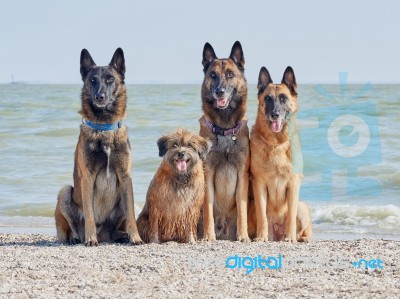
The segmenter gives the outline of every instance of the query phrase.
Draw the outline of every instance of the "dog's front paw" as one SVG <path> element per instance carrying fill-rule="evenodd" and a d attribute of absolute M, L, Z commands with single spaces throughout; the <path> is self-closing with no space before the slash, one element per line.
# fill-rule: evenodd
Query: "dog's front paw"
<path fill-rule="evenodd" d="M 158 236 L 154 236 L 150 238 L 149 242 L 151 243 L 160 244 L 160 242 Z"/>
<path fill-rule="evenodd" d="M 252 242 L 268 242 L 268 236 L 267 234 L 263 234 L 265 235 L 258 236 L 252 240 L 254 241 Z"/>
<path fill-rule="evenodd" d="M 237 239 L 239 242 L 248 243 L 252 242 L 251 241 L 249 237 L 247 236 L 241 237 L 243 236 L 238 236 Z"/>
<path fill-rule="evenodd" d="M 195 238 L 194 238 L 193 234 L 190 234 L 186 239 L 186 243 L 193 244 L 197 243 L 196 242 Z"/>
<path fill-rule="evenodd" d="M 91 236 L 86 238 L 85 243 L 86 246 L 98 246 L 98 243 L 96 235 L 91 235 Z"/>
<path fill-rule="evenodd" d="M 136 235 L 131 235 L 130 238 L 129 243 L 132 245 L 139 245 L 144 244 L 144 243 L 140 237 L 139 235 L 135 234 Z"/>
<path fill-rule="evenodd" d="M 298 242 L 302 242 L 306 243 L 310 242 L 310 238 L 306 237 L 301 237 L 298 241 Z"/>
<path fill-rule="evenodd" d="M 297 241 L 296 236 L 285 235 L 284 237 L 284 241 L 287 242 L 292 243 L 296 243 Z"/>
<path fill-rule="evenodd" d="M 247 231 L 246 233 L 241 233 L 237 232 L 236 237 L 236 238 L 239 242 L 246 243 L 250 243 L 250 239 L 248 233 L 247 235 Z"/>
<path fill-rule="evenodd" d="M 216 236 L 214 232 L 214 234 L 210 233 L 208 234 L 204 234 L 202 241 L 216 241 Z"/>
<path fill-rule="evenodd" d="M 82 243 L 80 242 L 82 241 L 78 238 L 72 238 L 68 240 L 68 245 L 74 245 Z"/>

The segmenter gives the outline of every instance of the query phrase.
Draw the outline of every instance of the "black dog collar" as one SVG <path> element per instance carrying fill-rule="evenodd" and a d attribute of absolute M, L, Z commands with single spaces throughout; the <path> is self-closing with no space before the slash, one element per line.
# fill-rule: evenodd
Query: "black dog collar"
<path fill-rule="evenodd" d="M 222 128 L 219 127 L 215 125 L 210 121 L 206 119 L 206 123 L 207 125 L 214 134 L 223 136 L 227 136 L 232 135 L 232 139 L 235 140 L 236 140 L 236 133 L 240 130 L 242 123 L 242 121 L 238 121 L 240 122 L 233 128 L 228 129 Z"/>

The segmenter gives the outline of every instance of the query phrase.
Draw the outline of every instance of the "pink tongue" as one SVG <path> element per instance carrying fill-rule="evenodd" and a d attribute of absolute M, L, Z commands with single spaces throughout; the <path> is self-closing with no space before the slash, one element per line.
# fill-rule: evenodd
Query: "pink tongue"
<path fill-rule="evenodd" d="M 182 160 L 178 160 L 180 161 L 177 161 L 177 167 L 179 171 L 186 171 L 187 167 L 186 161 Z"/>
<path fill-rule="evenodd" d="M 218 98 L 217 101 L 217 106 L 220 107 L 224 107 L 226 105 L 227 101 L 227 99 L 225 98 Z"/>
<path fill-rule="evenodd" d="M 271 127 L 273 132 L 277 133 L 278 132 L 281 130 L 280 121 L 272 121 Z"/>

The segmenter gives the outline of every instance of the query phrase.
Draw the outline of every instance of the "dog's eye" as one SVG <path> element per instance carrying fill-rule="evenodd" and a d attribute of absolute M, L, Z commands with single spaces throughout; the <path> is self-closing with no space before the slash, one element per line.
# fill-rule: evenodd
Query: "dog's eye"
<path fill-rule="evenodd" d="M 110 83 L 114 82 L 114 78 L 112 77 L 109 78 L 105 81 L 110 84 Z"/>
<path fill-rule="evenodd" d="M 211 72 L 210 77 L 214 79 L 217 77 L 216 73 L 215 72 Z"/>
<path fill-rule="evenodd" d="M 97 82 L 95 78 L 92 78 L 90 81 L 93 85 L 97 83 L 95 82 Z"/>
<path fill-rule="evenodd" d="M 234 77 L 234 73 L 232 71 L 228 71 L 226 74 L 226 77 L 229 78 L 233 78 Z"/>
<path fill-rule="evenodd" d="M 194 149 L 193 145 L 190 143 L 189 142 L 187 146 L 193 149 Z"/>
<path fill-rule="evenodd" d="M 265 101 L 269 101 L 267 102 L 273 101 L 272 97 L 270 96 L 266 96 L 265 99 Z"/>
<path fill-rule="evenodd" d="M 180 146 L 178 144 L 174 144 L 173 146 L 174 148 L 178 148 Z"/>

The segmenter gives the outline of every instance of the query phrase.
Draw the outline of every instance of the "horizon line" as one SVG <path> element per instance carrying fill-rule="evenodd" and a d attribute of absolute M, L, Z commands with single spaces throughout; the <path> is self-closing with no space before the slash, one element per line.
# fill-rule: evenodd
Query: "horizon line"
<path fill-rule="evenodd" d="M 125 85 L 198 85 L 202 85 L 203 81 L 166 81 L 158 80 L 150 81 L 144 80 L 146 81 L 138 81 L 126 82 L 125 80 Z M 16 81 L 12 82 L 0 82 L 0 85 L 80 85 L 83 83 L 79 81 L 69 82 L 42 81 Z M 359 81 L 347 81 L 346 84 L 360 85 L 367 84 L 372 84 L 393 85 L 400 84 L 400 81 L 378 81 L 374 82 L 370 81 L 365 82 Z M 321 82 L 313 81 L 307 81 L 303 82 L 298 82 L 297 85 L 316 85 L 320 84 L 331 85 L 340 85 L 340 82 L 328 81 L 319 81 Z M 258 83 L 253 81 L 249 82 L 248 80 L 248 84 L 252 85 L 256 85 Z"/>

